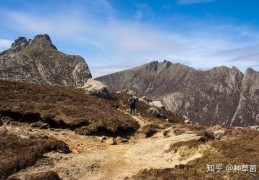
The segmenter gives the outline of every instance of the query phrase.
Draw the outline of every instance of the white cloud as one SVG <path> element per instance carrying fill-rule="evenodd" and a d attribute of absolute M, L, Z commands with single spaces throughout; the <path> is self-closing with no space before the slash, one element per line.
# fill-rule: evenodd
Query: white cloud
<path fill-rule="evenodd" d="M 1 52 L 9 48 L 10 48 L 10 47 L 13 42 L 13 41 L 6 39 L 0 39 L 0 52 Z"/>
<path fill-rule="evenodd" d="M 178 0 L 178 3 L 183 5 L 187 5 L 199 3 L 206 3 L 214 1 L 215 0 Z"/>
<path fill-rule="evenodd" d="M 83 22 L 78 21 L 76 17 L 72 17 L 72 18 L 68 15 L 58 15 L 52 18 L 39 16 L 35 16 L 31 14 L 16 12 L 11 12 L 6 12 L 6 17 L 13 23 L 9 23 L 11 27 L 11 28 L 16 29 L 14 28 L 19 27 L 19 30 L 26 32 L 30 32 L 36 34 L 40 34 L 45 33 L 60 37 L 73 36 L 77 34 L 80 34 L 80 30 L 81 32 L 83 28 L 88 28 L 87 26 L 80 24 Z"/>
<path fill-rule="evenodd" d="M 7 48 L 9 48 L 13 42 L 13 41 L 6 39 L 0 39 L 0 47 Z"/>
<path fill-rule="evenodd" d="M 84 57 L 89 65 L 93 75 L 98 76 L 129 68 L 147 63 L 153 60 L 169 60 L 174 62 L 178 62 L 201 69 L 207 69 L 216 66 L 225 65 L 230 66 L 234 65 L 244 69 L 249 66 L 253 66 L 258 69 L 257 63 L 259 59 L 257 51 L 259 44 L 258 32 L 246 26 L 240 27 L 233 24 L 214 23 L 200 22 L 188 19 L 186 24 L 182 23 L 185 28 L 175 31 L 178 25 L 173 22 L 166 22 L 167 25 L 175 25 L 168 29 L 162 27 L 157 24 L 146 24 L 136 20 L 126 21 L 122 21 L 116 17 L 116 11 L 105 1 L 95 1 L 95 5 L 89 7 L 87 12 L 72 8 L 65 13 L 62 11 L 58 11 L 50 17 L 43 16 L 35 14 L 20 12 L 9 12 L 3 13 L 13 31 L 19 27 L 19 33 L 30 34 L 33 36 L 40 33 L 48 33 L 57 47 L 66 53 L 75 53 Z M 183 0 L 180 2 L 191 3 L 198 2 L 198 0 Z M 147 8 L 142 4 L 138 8 Z M 92 16 L 96 13 L 102 17 Z M 99 7 L 97 2 L 101 3 L 102 8 Z M 106 13 L 108 18 L 103 18 Z M 246 49 L 243 47 L 251 47 Z"/>

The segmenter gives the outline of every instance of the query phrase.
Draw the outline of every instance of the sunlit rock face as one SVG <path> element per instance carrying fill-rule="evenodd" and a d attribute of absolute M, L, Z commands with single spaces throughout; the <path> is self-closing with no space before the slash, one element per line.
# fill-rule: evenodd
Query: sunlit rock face
<path fill-rule="evenodd" d="M 24 37 L 20 37 L 12 44 L 11 48 L 7 50 L 0 53 L 0 78 L 3 79 L 25 81 L 33 82 L 38 83 L 43 83 L 60 85 L 67 86 L 83 86 L 87 79 L 91 77 L 91 74 L 89 70 L 88 66 L 83 58 L 79 56 L 65 54 L 57 50 L 57 48 L 53 45 L 51 40 L 49 36 L 45 34 L 46 35 L 38 35 L 32 40 L 28 40 Z"/>

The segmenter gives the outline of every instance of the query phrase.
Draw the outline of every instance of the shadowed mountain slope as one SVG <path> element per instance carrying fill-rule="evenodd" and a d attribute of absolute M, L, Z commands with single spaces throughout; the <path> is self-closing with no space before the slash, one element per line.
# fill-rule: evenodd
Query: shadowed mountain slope
<path fill-rule="evenodd" d="M 258 98 L 259 85 L 258 72 L 251 69 L 246 70 L 245 75 L 235 67 L 229 68 L 223 66 L 214 68 L 210 70 L 204 71 L 196 70 L 187 66 L 179 64 L 174 64 L 168 61 L 161 62 L 155 61 L 144 65 L 131 69 L 100 77 L 97 80 L 104 82 L 110 90 L 114 92 L 125 88 L 134 90 L 136 92 L 140 95 L 146 95 L 154 99 L 161 100 L 169 109 L 186 116 L 192 121 L 206 125 L 214 125 L 216 124 L 244 126 L 258 124 L 259 122 L 259 96 Z"/>

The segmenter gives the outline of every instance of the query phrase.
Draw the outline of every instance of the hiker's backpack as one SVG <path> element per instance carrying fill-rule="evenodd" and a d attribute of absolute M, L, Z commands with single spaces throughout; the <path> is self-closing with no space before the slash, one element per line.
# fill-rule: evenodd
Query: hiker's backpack
<path fill-rule="evenodd" d="M 130 105 L 135 105 L 137 100 L 135 98 L 131 98 L 130 101 Z"/>

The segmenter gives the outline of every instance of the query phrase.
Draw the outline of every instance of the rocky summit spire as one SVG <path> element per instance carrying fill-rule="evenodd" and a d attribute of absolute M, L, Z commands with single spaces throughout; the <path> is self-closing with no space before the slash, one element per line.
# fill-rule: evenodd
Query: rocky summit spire
<path fill-rule="evenodd" d="M 35 36 L 34 40 L 31 42 L 37 44 L 41 49 L 44 48 L 49 47 L 54 49 L 57 50 L 56 46 L 53 45 L 51 40 L 49 36 L 50 35 L 44 34 L 43 35 L 39 35 Z"/>
<path fill-rule="evenodd" d="M 34 39 L 34 41 L 41 40 L 43 39 L 49 41 L 52 45 L 52 42 L 49 35 L 48 34 L 44 34 L 42 35 L 36 35 Z"/>
<path fill-rule="evenodd" d="M 12 43 L 11 47 L 13 48 L 18 46 L 22 46 L 28 42 L 26 38 L 24 37 L 18 37 L 20 38 L 16 39 L 14 43 Z"/>
<path fill-rule="evenodd" d="M 13 53 L 14 53 L 19 51 L 26 47 L 28 44 L 28 42 L 26 38 L 24 37 L 20 37 L 13 42 L 15 43 L 12 43 L 11 48 L 8 50 Z"/>

